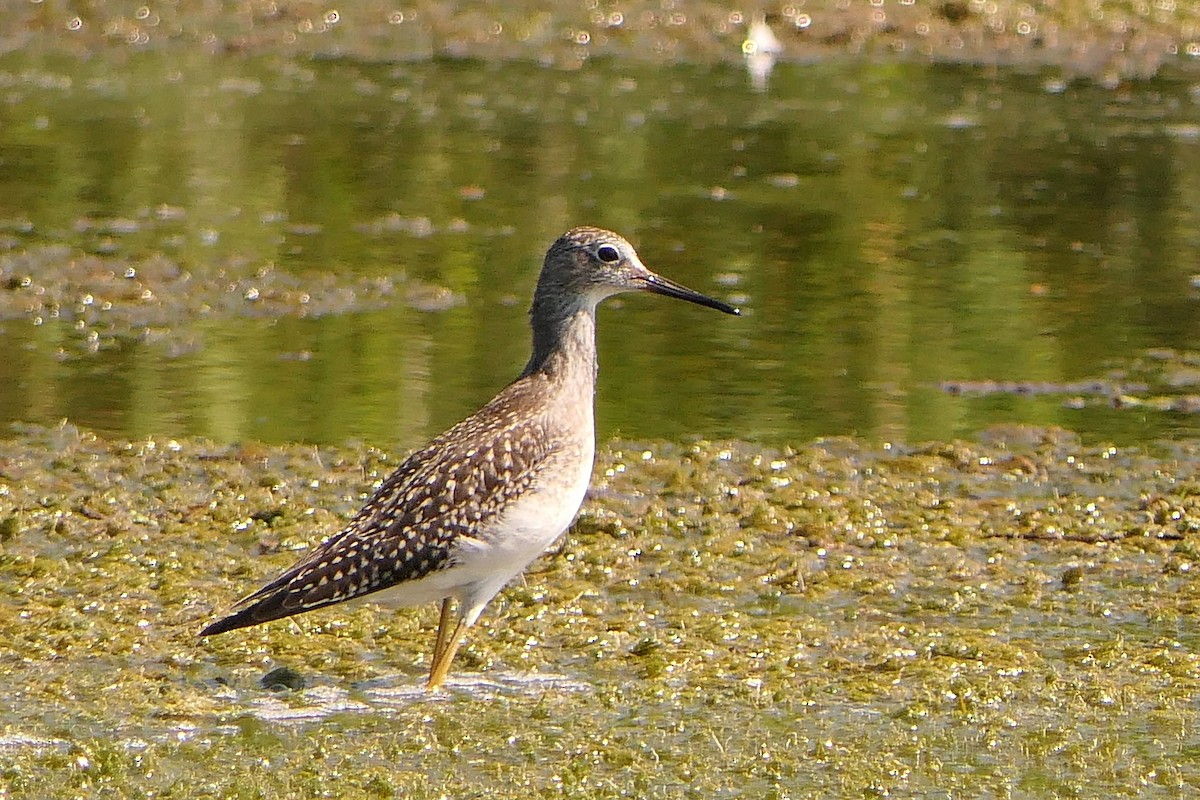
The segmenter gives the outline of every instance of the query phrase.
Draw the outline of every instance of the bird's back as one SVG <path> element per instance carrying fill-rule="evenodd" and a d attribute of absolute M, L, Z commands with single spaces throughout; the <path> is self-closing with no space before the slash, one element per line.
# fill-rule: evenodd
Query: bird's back
<path fill-rule="evenodd" d="M 565 417 L 556 405 L 565 397 L 552 378 L 540 373 L 521 377 L 480 409 L 407 458 L 382 484 L 351 521 L 274 580 L 237 603 L 238 610 L 202 630 L 205 636 L 277 619 L 403 585 L 427 582 L 436 585 L 432 594 L 444 593 L 445 585 L 435 577 L 450 566 L 469 566 L 472 558 L 514 559 L 517 572 L 569 525 L 579 507 L 591 469 L 594 444 L 590 398 L 586 409 Z M 559 519 L 541 518 L 535 499 L 548 492 L 572 507 Z M 469 580 L 474 570 L 467 569 L 451 583 Z M 408 602 L 427 600 L 419 590 Z M 504 538 L 503 547 L 494 546 L 497 538 Z M 496 536 L 502 527 L 508 535 Z"/>

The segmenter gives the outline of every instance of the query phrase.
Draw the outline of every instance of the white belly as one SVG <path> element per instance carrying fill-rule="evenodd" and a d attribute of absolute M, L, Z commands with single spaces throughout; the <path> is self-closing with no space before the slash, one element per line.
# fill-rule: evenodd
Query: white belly
<path fill-rule="evenodd" d="M 558 539 L 570 526 L 578 514 L 590 482 L 594 457 L 594 446 L 589 446 L 585 452 L 570 459 L 576 463 L 567 468 L 575 473 L 567 476 L 552 468 L 546 470 L 542 478 L 533 484 L 530 491 L 511 504 L 489 529 L 489 551 L 499 558 L 511 558 L 519 562 L 518 572 Z"/>
<path fill-rule="evenodd" d="M 460 612 L 467 625 L 473 624 L 484 607 L 500 590 L 565 533 L 577 516 L 590 482 L 594 458 L 594 445 L 589 438 L 585 447 L 561 458 L 562 465 L 550 464 L 535 483 L 477 536 L 458 540 L 455 545 L 454 564 L 415 581 L 405 582 L 371 597 L 382 605 L 411 605 L 438 601 L 448 596 L 457 596 L 460 602 Z"/>

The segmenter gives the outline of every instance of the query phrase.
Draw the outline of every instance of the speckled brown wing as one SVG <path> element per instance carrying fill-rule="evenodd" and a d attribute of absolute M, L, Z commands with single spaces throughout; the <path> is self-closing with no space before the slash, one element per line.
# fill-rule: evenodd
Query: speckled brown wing
<path fill-rule="evenodd" d="M 202 637 L 273 620 L 356 598 L 429 575 L 454 564 L 455 540 L 461 537 L 487 538 L 489 522 L 529 488 L 547 461 L 546 437 L 539 416 L 518 411 L 527 393 L 515 384 L 483 408 L 412 455 L 390 475 L 349 524 L 317 546 L 283 574 L 237 603 L 239 610 L 201 630 Z"/>

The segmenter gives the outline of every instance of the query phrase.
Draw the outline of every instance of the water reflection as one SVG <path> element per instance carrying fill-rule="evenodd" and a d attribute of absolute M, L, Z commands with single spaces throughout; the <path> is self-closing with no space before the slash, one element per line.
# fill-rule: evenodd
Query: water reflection
<path fill-rule="evenodd" d="M 769 79 L 778 58 L 783 52 L 783 46 L 763 15 L 758 15 L 752 21 L 747 32 L 747 36 L 742 45 L 742 50 L 753 89 L 758 92 L 764 92 L 768 87 Z"/>
<path fill-rule="evenodd" d="M 562 230 L 582 222 L 628 234 L 653 269 L 745 306 L 746 318 L 729 325 L 643 297 L 601 311 L 601 435 L 744 437 L 779 442 L 850 432 L 909 441 L 969 434 L 995 422 L 1054 423 L 1121 441 L 1200 431 L 1194 416 L 1066 407 L 1061 396 L 951 396 L 938 387 L 945 380 L 1076 381 L 1100 376 L 1151 347 L 1196 348 L 1200 333 L 1193 259 L 1200 194 L 1197 138 L 1183 134 L 1196 107 L 1186 81 L 1159 80 L 1116 93 L 1080 85 L 1049 92 L 1040 78 L 911 65 L 789 65 L 774 71 L 769 94 L 750 93 L 738 66 L 712 70 L 593 63 L 571 74 L 528 66 L 449 62 L 408 66 L 144 57 L 118 65 L 0 61 L 10 100 L 0 110 L 0 204 L 4 281 L 15 275 L 14 258 L 58 245 L 66 254 L 37 268 L 65 270 L 82 253 L 115 270 L 158 258 L 191 275 L 251 276 L 267 266 L 300 274 L 316 269 L 355 279 L 404 275 L 449 289 L 464 304 L 423 312 L 406 303 L 356 313 L 256 316 L 235 303 L 140 324 L 88 354 L 82 338 L 106 322 L 34 321 L 11 307 L 0 323 L 0 419 L 51 422 L 63 417 L 107 433 L 325 442 L 355 437 L 410 447 L 471 410 L 517 373 L 527 354 L 524 308 L 543 249 Z"/>

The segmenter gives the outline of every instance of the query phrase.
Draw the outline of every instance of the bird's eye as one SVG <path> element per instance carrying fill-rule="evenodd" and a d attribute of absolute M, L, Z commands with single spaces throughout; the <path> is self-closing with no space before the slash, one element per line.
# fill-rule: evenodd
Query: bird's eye
<path fill-rule="evenodd" d="M 603 245 L 596 250 L 597 257 L 602 261 L 606 263 L 614 263 L 620 260 L 620 254 L 616 247 L 609 245 Z"/>

